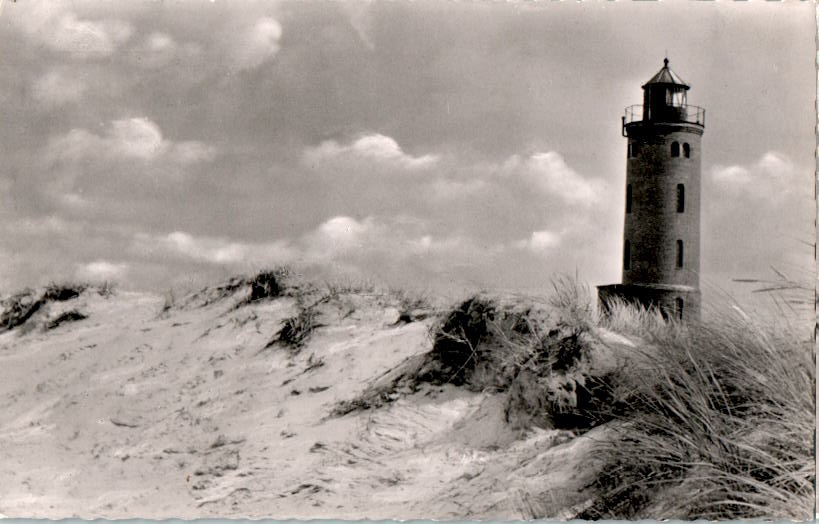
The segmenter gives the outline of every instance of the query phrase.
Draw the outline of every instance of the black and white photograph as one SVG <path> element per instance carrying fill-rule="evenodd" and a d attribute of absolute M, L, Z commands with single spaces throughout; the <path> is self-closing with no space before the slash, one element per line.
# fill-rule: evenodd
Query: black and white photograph
<path fill-rule="evenodd" d="M 816 288 L 817 13 L 814 1 L 166 0 L 0 0 L 0 518 L 76 519 L 593 520 L 813 520 L 816 512 Z"/>

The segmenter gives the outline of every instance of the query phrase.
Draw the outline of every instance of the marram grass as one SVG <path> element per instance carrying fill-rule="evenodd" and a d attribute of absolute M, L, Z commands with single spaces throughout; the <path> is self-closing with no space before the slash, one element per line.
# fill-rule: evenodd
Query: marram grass
<path fill-rule="evenodd" d="M 763 325 L 733 307 L 703 323 L 686 324 L 664 321 L 657 313 L 618 303 L 607 318 L 600 318 L 600 326 L 629 335 L 636 343 L 632 362 L 639 363 L 621 368 L 610 383 L 615 398 L 621 408 L 611 422 L 613 437 L 599 444 L 593 457 L 605 465 L 595 485 L 599 498 L 585 516 L 611 518 L 741 519 L 746 518 L 805 519 L 813 517 L 815 494 L 814 436 L 815 432 L 815 351 L 813 341 L 804 334 Z"/>

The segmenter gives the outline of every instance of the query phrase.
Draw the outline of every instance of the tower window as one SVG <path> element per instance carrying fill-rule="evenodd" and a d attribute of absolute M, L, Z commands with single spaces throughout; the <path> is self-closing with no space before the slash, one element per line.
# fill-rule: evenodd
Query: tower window
<path fill-rule="evenodd" d="M 628 146 L 628 154 L 629 158 L 635 158 L 638 156 L 640 147 L 638 142 L 630 142 Z"/>
<path fill-rule="evenodd" d="M 688 143 L 684 143 L 683 146 L 683 153 L 685 158 L 690 158 L 691 148 L 689 144 Z"/>
<path fill-rule="evenodd" d="M 683 312 L 684 302 L 682 298 L 678 296 L 675 300 L 676 311 L 678 319 L 681 320 L 683 319 Z"/>
<path fill-rule="evenodd" d="M 677 213 L 683 213 L 685 209 L 685 189 L 683 184 L 677 184 L 677 194 L 676 192 L 677 200 L 676 199 L 677 206 Z"/>
<path fill-rule="evenodd" d="M 674 141 L 671 145 L 671 156 L 674 157 L 679 157 L 680 155 L 680 145 L 678 142 Z"/>
<path fill-rule="evenodd" d="M 624 248 L 624 260 L 623 262 L 624 266 L 624 270 L 630 270 L 631 250 L 630 241 L 625 239 Z"/>
<path fill-rule="evenodd" d="M 626 213 L 631 213 L 632 211 L 632 188 L 631 184 L 628 184 L 626 190 Z"/>
<path fill-rule="evenodd" d="M 684 257 L 683 246 L 683 240 L 677 240 L 676 243 L 677 248 L 676 259 L 676 268 L 683 268 Z"/>

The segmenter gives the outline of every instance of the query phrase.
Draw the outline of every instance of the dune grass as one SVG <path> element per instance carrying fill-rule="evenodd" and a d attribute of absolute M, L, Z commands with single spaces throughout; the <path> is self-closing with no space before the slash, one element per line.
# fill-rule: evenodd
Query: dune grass
<path fill-rule="evenodd" d="M 0 332 L 10 330 L 24 325 L 47 305 L 52 302 L 64 302 L 78 297 L 91 286 L 82 282 L 64 282 L 62 283 L 51 283 L 41 290 L 27 289 L 12 295 L 2 300 L 0 314 Z"/>
<path fill-rule="evenodd" d="M 726 307 L 718 317 L 695 325 L 663 320 L 657 313 L 617 303 L 609 317 L 600 319 L 601 326 L 630 335 L 638 341 L 633 361 L 641 364 L 620 369 L 610 384 L 616 403 L 626 408 L 611 418 L 612 437 L 599 443 L 593 458 L 604 465 L 594 487 L 599 496 L 581 518 L 624 518 L 741 519 L 750 518 L 811 519 L 814 511 L 815 346 L 805 334 L 763 325 L 740 310 Z"/>

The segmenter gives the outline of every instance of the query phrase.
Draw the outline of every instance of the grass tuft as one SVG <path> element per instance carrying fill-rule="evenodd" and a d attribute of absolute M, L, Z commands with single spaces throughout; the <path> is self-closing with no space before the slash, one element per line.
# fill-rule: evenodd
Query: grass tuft
<path fill-rule="evenodd" d="M 89 286 L 85 284 L 68 282 L 59 284 L 51 283 L 40 292 L 30 289 L 24 290 L 9 297 L 2 301 L 3 310 L 0 314 L 0 331 L 8 331 L 24 325 L 30 320 L 48 304 L 52 302 L 63 302 L 79 297 Z"/>
<path fill-rule="evenodd" d="M 316 313 L 314 308 L 301 308 L 298 314 L 292 317 L 287 318 L 278 332 L 276 336 L 266 347 L 270 347 L 278 343 L 289 347 L 294 350 L 301 348 L 317 326 Z"/>
<path fill-rule="evenodd" d="M 620 370 L 612 384 L 618 401 L 627 409 L 613 417 L 613 438 L 600 443 L 594 456 L 605 464 L 595 486 L 600 497 L 580 518 L 618 518 L 743 519 L 755 518 L 804 519 L 812 516 L 814 501 L 815 354 L 812 341 L 803 340 L 792 333 L 762 327 L 742 312 L 729 308 L 717 319 L 700 324 L 663 323 L 651 313 L 619 304 L 608 323 L 645 341 L 634 349 L 637 365 Z"/>
<path fill-rule="evenodd" d="M 44 326 L 45 330 L 49 330 L 54 329 L 67 322 L 74 322 L 86 319 L 87 315 L 75 309 L 71 309 L 60 314 L 47 322 Z"/>

